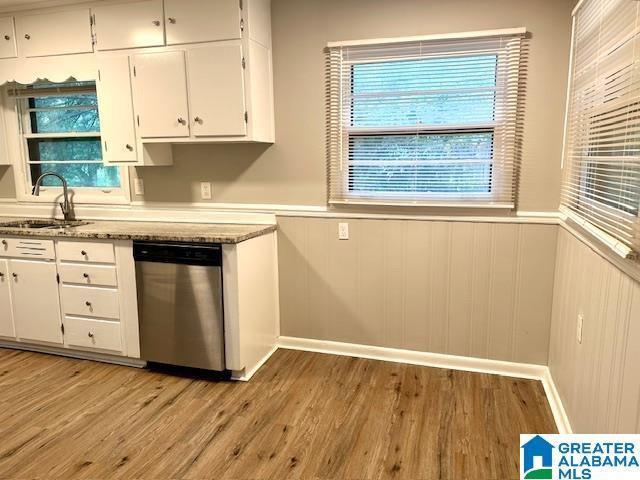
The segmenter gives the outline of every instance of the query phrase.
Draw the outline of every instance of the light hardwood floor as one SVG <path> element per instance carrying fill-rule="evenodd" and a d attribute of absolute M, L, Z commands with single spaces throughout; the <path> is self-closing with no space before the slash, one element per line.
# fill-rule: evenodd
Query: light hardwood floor
<path fill-rule="evenodd" d="M 372 478 L 473 480 L 518 478 L 519 433 L 555 432 L 555 426 L 540 382 L 313 353 L 279 350 L 249 383 L 215 382 L 176 377 L 149 371 L 32 353 L 0 349 L 0 479 L 26 478 L 281 479 L 367 479 Z"/>

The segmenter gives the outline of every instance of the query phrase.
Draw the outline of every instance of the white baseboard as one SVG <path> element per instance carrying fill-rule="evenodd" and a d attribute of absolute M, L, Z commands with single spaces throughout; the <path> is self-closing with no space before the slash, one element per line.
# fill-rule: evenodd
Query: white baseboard
<path fill-rule="evenodd" d="M 542 382 L 559 433 L 572 433 L 571 426 L 549 370 L 547 366 L 468 357 L 391 348 L 302 338 L 281 336 L 278 343 L 280 348 L 306 351 L 394 362 L 422 366 L 491 374 L 528 379 L 537 380 Z"/>
<path fill-rule="evenodd" d="M 559 433 L 562 434 L 572 434 L 573 432 L 570 422 L 557 389 L 549 368 L 547 367 L 544 375 L 541 380 Z"/>
<path fill-rule="evenodd" d="M 243 381 L 249 381 L 256 372 L 260 369 L 279 347 L 280 346 L 276 345 L 251 369 L 249 371 L 243 370 L 237 371 L 233 371 L 231 376 L 232 380 Z"/>

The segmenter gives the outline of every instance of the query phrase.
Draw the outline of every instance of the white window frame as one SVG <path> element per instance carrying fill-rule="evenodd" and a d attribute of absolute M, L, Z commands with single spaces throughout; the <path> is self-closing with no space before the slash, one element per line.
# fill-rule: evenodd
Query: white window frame
<path fill-rule="evenodd" d="M 351 119 L 340 113 L 338 135 L 330 131 L 328 140 L 329 204 L 354 204 L 392 206 L 412 206 L 471 208 L 491 208 L 514 209 L 517 192 L 517 174 L 519 167 L 519 158 L 514 158 L 511 172 L 504 168 L 496 168 L 495 153 L 505 146 L 505 133 L 499 130 L 506 125 L 505 120 L 495 120 L 489 124 L 479 125 L 447 125 L 440 128 L 426 127 L 374 128 L 350 127 Z M 491 167 L 489 192 L 405 192 L 368 192 L 364 194 L 355 193 L 349 190 L 350 174 L 349 162 L 350 154 L 350 136 L 353 131 L 360 133 L 366 131 L 372 135 L 379 134 L 384 135 L 396 133 L 413 134 L 427 133 L 434 134 L 485 132 L 491 132 L 493 136 L 492 156 L 488 163 Z M 342 47 L 367 46 L 448 40 L 463 40 L 481 38 L 519 36 L 523 37 L 526 33 L 526 28 L 513 28 L 496 30 L 435 35 L 339 42 L 330 42 L 326 45 L 330 50 Z M 496 50 L 496 87 L 505 83 L 505 72 L 504 65 L 509 59 L 504 50 Z M 397 61 L 403 61 L 401 56 L 386 59 L 354 61 L 349 64 Z M 336 81 L 342 85 L 346 83 L 342 71 L 339 79 L 330 79 L 329 82 Z M 510 200 L 505 202 L 503 192 L 511 187 Z M 337 123 L 329 111 L 330 130 Z M 455 49 L 443 52 L 442 56 L 455 56 Z M 336 189 L 334 183 L 340 183 L 341 193 L 331 192 Z M 515 111 L 513 120 L 514 124 L 519 121 L 519 112 Z M 338 182 L 331 179 L 332 175 L 342 177 Z M 459 56 L 472 55 L 474 53 L 461 52 Z M 333 163 L 339 163 L 341 168 L 335 169 Z M 517 125 L 508 124 L 507 128 L 517 128 Z M 336 156 L 333 152 L 339 152 L 339 159 L 331 158 Z M 330 110 L 334 100 L 329 98 Z M 344 103 L 341 97 L 339 103 Z"/>
<path fill-rule="evenodd" d="M 39 204 L 43 203 L 56 204 L 62 201 L 62 186 L 48 186 L 40 188 L 40 196 L 32 196 L 32 182 L 29 164 L 29 155 L 27 141 L 32 135 L 29 131 L 25 132 L 25 126 L 30 131 L 30 121 L 28 109 L 28 98 L 15 98 L 8 95 L 8 88 L 3 88 L 3 101 L 5 109 L 5 126 L 8 154 L 13 160 L 16 198 L 19 203 L 28 203 Z M 125 166 L 119 166 L 121 184 L 119 188 L 69 187 L 69 193 L 74 204 L 101 205 L 127 205 L 131 203 L 130 181 L 129 168 Z M 72 138 L 87 137 L 100 137 L 100 133 L 80 133 L 66 133 L 38 134 L 33 135 L 41 138 L 60 138 L 67 137 Z"/>

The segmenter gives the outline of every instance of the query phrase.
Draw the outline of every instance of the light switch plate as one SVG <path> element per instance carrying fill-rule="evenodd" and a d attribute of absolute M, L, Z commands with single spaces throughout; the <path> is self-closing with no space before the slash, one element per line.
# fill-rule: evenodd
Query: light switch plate
<path fill-rule="evenodd" d="M 135 178 L 134 181 L 134 191 L 135 195 L 144 195 L 144 182 L 142 178 Z"/>
<path fill-rule="evenodd" d="M 348 240 L 349 238 L 349 225 L 350 224 L 342 222 L 338 224 L 338 236 L 339 240 Z"/>
<path fill-rule="evenodd" d="M 201 198 L 204 200 L 211 200 L 212 198 L 211 183 L 209 182 L 201 182 Z"/>

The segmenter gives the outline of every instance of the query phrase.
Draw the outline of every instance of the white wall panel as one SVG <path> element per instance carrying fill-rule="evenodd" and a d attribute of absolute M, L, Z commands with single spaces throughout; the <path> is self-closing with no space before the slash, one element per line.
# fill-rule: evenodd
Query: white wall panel
<path fill-rule="evenodd" d="M 578 433 L 640 433 L 640 377 L 637 372 L 637 366 L 640 361 L 640 285 L 561 227 L 559 233 L 549 361 L 551 372 L 574 430 Z M 580 314 L 584 316 L 583 339 L 581 345 L 577 340 L 577 319 Z"/>

